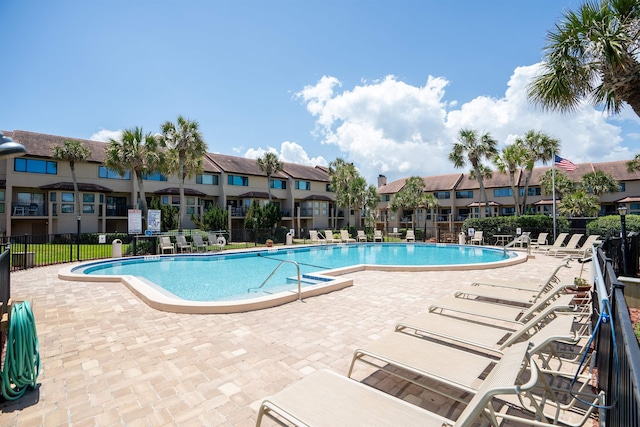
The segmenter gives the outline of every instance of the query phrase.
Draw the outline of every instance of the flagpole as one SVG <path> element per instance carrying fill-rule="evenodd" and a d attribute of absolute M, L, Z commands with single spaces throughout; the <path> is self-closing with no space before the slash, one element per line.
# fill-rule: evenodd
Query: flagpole
<path fill-rule="evenodd" d="M 552 199 L 553 197 L 552 204 L 553 226 L 553 231 L 554 243 L 557 236 L 556 205 L 555 184 L 555 160 L 556 156 L 555 151 L 553 155 L 552 166 Z"/>

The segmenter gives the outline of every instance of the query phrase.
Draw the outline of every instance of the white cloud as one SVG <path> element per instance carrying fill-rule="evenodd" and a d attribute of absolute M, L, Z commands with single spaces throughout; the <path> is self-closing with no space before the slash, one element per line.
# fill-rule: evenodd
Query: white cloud
<path fill-rule="evenodd" d="M 263 156 L 267 152 L 275 153 L 281 161 L 306 165 L 311 166 L 328 166 L 328 162 L 322 156 L 310 157 L 309 156 L 302 146 L 294 142 L 285 141 L 281 144 L 280 151 L 272 147 L 268 147 L 266 151 L 260 147 L 256 149 L 250 149 L 245 152 L 244 157 L 256 159 Z"/>
<path fill-rule="evenodd" d="M 544 132 L 561 140 L 561 154 L 575 162 L 606 161 L 633 158 L 633 152 L 623 142 L 621 129 L 612 118 L 588 105 L 583 105 L 575 113 L 565 114 L 544 112 L 529 103 L 526 94 L 527 85 L 538 72 L 539 64 L 515 68 L 503 97 L 497 99 L 485 96 L 480 96 L 459 106 L 455 101 L 445 101 L 445 89 L 449 83 L 446 79 L 429 76 L 425 85 L 421 87 L 412 86 L 392 76 L 370 83 L 364 82 L 350 90 L 335 92 L 342 85 L 335 77 L 324 76 L 315 86 L 307 86 L 297 94 L 316 121 L 316 133 L 323 144 L 335 145 L 348 161 L 354 162 L 370 183 L 379 173 L 386 174 L 391 180 L 413 175 L 424 176 L 455 172 L 448 155 L 460 129 L 468 127 L 489 133 L 503 146 L 531 129 Z M 640 123 L 626 111 L 617 120 Z"/>
<path fill-rule="evenodd" d="M 121 137 L 122 130 L 111 131 L 109 130 L 103 129 L 98 132 L 93 134 L 89 138 L 89 140 L 105 142 L 108 142 L 111 138 L 117 140 Z"/>

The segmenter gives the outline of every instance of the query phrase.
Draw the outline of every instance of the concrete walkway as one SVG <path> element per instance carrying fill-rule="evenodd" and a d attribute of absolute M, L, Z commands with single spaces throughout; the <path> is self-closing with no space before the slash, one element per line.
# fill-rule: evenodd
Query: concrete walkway
<path fill-rule="evenodd" d="M 257 407 L 263 398 L 278 391 L 315 370 L 328 368 L 346 375 L 353 350 L 391 331 L 398 320 L 426 309 L 429 303 L 449 294 L 456 288 L 481 278 L 542 280 L 561 260 L 539 255 L 524 264 L 492 270 L 446 272 L 390 273 L 369 271 L 353 273 L 354 286 L 337 292 L 266 310 L 228 315 L 189 315 L 160 312 L 150 308 L 119 284 L 62 281 L 56 277 L 60 266 L 40 268 L 12 273 L 12 297 L 32 300 L 38 328 L 42 366 L 38 389 L 30 391 L 17 402 L 0 401 L 0 425 L 5 426 L 150 426 L 169 425 L 192 426 L 250 426 L 255 424 Z M 451 417 L 453 412 L 441 399 L 414 386 L 405 385 L 391 392 L 414 403 Z M 562 278 L 568 281 L 579 274 L 581 265 L 572 262 L 572 268 L 560 270 Z"/>

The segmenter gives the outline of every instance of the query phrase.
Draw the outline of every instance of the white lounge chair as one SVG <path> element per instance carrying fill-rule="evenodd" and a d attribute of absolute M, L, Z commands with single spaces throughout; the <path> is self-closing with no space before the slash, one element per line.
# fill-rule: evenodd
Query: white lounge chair
<path fill-rule="evenodd" d="M 592 250 L 593 244 L 597 245 L 601 243 L 599 240 L 600 235 L 589 235 L 586 239 L 584 243 L 579 247 L 574 248 L 570 248 L 568 244 L 567 247 L 565 247 L 550 249 L 549 252 L 555 255 L 572 255 L 580 257 L 586 257 Z"/>
<path fill-rule="evenodd" d="M 380 230 L 374 230 L 374 234 L 373 241 L 376 242 L 383 242 L 383 238 L 382 231 Z"/>
<path fill-rule="evenodd" d="M 548 234 L 547 232 L 543 232 L 538 234 L 537 238 L 533 239 L 530 240 L 530 245 L 531 243 L 532 248 L 537 248 L 542 245 L 547 245 L 547 240 Z"/>
<path fill-rule="evenodd" d="M 342 241 L 339 239 L 335 239 L 331 230 L 325 230 L 325 238 L 328 244 L 329 243 L 339 243 Z"/>
<path fill-rule="evenodd" d="M 473 245 L 482 245 L 484 244 L 483 231 L 475 231 L 473 237 L 470 239 L 470 243 Z"/>
<path fill-rule="evenodd" d="M 350 237 L 348 230 L 340 230 L 341 237 L 340 241 L 343 243 L 354 243 L 357 241 L 356 240 Z"/>
<path fill-rule="evenodd" d="M 177 235 L 176 238 L 176 250 L 181 253 L 186 251 L 191 252 L 192 252 L 192 247 L 191 243 L 187 242 L 185 236 L 183 235 Z"/>
<path fill-rule="evenodd" d="M 193 241 L 192 245 L 193 245 L 194 250 L 199 251 L 201 248 L 203 252 L 206 252 L 208 248 L 207 244 L 203 241 L 202 235 L 198 234 L 194 234 L 192 237 Z"/>
<path fill-rule="evenodd" d="M 552 248 L 557 248 L 562 247 L 568 235 L 568 233 L 560 233 L 552 245 L 538 245 L 537 249 L 540 251 L 546 251 Z"/>
<path fill-rule="evenodd" d="M 312 244 L 326 244 L 327 240 L 318 233 L 318 231 L 314 230 L 310 230 L 309 232 L 310 236 L 310 240 Z"/>
<path fill-rule="evenodd" d="M 175 253 L 175 247 L 173 243 L 171 242 L 171 238 L 168 236 L 162 236 L 160 237 L 159 250 L 161 254 L 163 254 L 167 251 L 172 254 Z"/>
<path fill-rule="evenodd" d="M 406 242 L 415 242 L 415 234 L 413 229 L 409 229 L 406 231 L 406 235 L 405 238 Z"/>

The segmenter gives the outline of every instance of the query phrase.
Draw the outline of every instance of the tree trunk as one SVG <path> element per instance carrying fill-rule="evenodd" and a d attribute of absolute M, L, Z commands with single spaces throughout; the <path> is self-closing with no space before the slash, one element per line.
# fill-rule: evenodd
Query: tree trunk
<path fill-rule="evenodd" d="M 179 207 L 178 230 L 181 234 L 183 230 L 183 221 L 185 204 L 184 189 L 184 164 L 185 160 L 184 158 L 184 154 L 181 150 L 179 153 L 179 192 L 180 202 Z"/>
<path fill-rule="evenodd" d="M 144 220 L 142 225 L 143 231 L 146 230 L 146 226 L 145 222 L 148 222 L 148 207 L 145 193 L 143 183 L 142 174 L 135 172 L 138 183 L 139 196 L 141 201 L 142 208 L 142 212 Z"/>
<path fill-rule="evenodd" d="M 81 204 L 79 192 L 76 175 L 75 170 L 75 166 L 74 162 L 70 162 L 70 166 L 72 177 L 74 192 L 74 197 L 76 201 L 76 211 L 78 219 L 80 219 L 82 215 L 80 214 L 82 213 L 81 208 Z"/>
<path fill-rule="evenodd" d="M 526 211 L 526 206 L 528 190 L 533 170 L 534 169 L 527 169 L 527 173 L 525 176 L 524 191 L 523 193 L 522 206 L 521 210 L 524 214 Z"/>
<path fill-rule="evenodd" d="M 519 194 L 517 187 L 516 189 L 515 180 L 515 173 L 514 171 L 510 171 L 509 175 L 510 179 L 510 185 L 512 190 L 512 194 L 514 199 L 515 213 L 514 211 L 515 216 L 519 216 L 520 215 Z"/>

